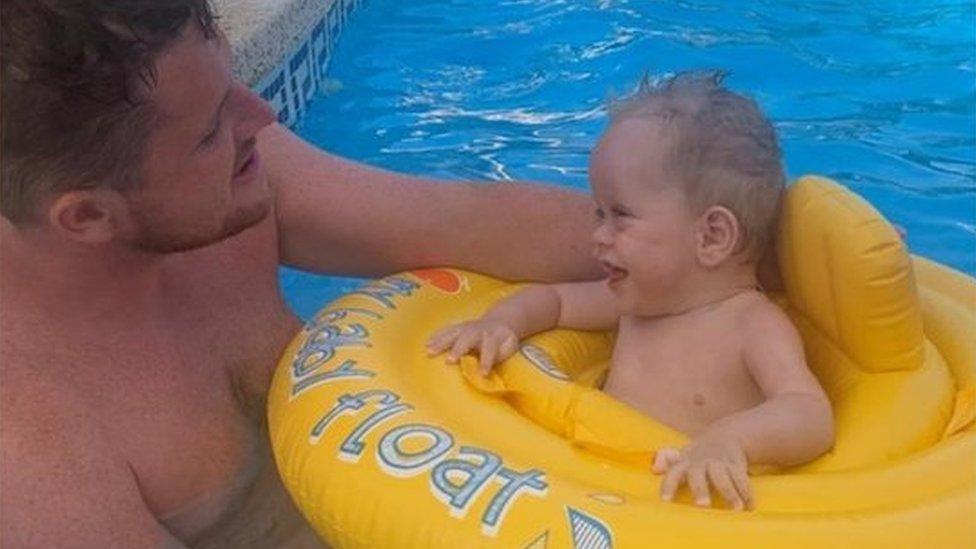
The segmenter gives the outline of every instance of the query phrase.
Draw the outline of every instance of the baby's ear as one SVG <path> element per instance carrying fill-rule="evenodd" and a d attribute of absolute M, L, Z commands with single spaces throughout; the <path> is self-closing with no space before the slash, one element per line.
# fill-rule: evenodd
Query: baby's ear
<path fill-rule="evenodd" d="M 741 235 L 741 228 L 735 214 L 724 206 L 715 205 L 708 208 L 698 219 L 697 236 L 697 256 L 701 265 L 707 268 L 717 267 L 736 252 Z"/>

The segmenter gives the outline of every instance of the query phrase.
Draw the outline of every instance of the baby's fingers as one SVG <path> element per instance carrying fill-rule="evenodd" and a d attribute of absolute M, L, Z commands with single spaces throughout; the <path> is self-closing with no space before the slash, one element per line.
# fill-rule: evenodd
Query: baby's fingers
<path fill-rule="evenodd" d="M 518 339 L 514 334 L 510 334 L 505 337 L 500 346 L 498 360 L 501 361 L 506 359 L 513 355 L 518 349 Z"/>
<path fill-rule="evenodd" d="M 497 346 L 490 335 L 486 333 L 482 335 L 480 343 L 480 372 L 483 376 L 489 374 L 495 362 Z"/>
<path fill-rule="evenodd" d="M 680 457 L 680 452 L 675 448 L 662 448 L 655 452 L 654 461 L 652 467 L 652 471 L 656 474 L 663 474 L 667 471 L 677 462 Z"/>
<path fill-rule="evenodd" d="M 447 355 L 447 361 L 452 364 L 457 363 L 461 356 L 465 355 L 473 348 L 479 345 L 480 335 L 478 331 L 474 330 L 461 331 Z"/>
<path fill-rule="evenodd" d="M 705 464 L 701 463 L 694 463 L 688 470 L 687 478 L 689 488 L 693 495 L 696 505 L 703 507 L 709 507 L 711 502 Z"/>
<path fill-rule="evenodd" d="M 460 325 L 452 325 L 435 332 L 428 340 L 427 345 L 428 355 L 432 356 L 443 352 L 452 345 L 461 331 Z"/>
<path fill-rule="evenodd" d="M 754 507 L 754 498 L 752 493 L 751 486 L 748 476 L 746 465 L 733 465 L 728 467 L 731 479 L 735 486 L 738 494 L 742 497 L 745 510 L 752 510 Z"/>
<path fill-rule="evenodd" d="M 707 466 L 707 475 L 710 482 L 721 495 L 726 502 L 736 510 L 742 510 L 744 506 L 743 499 L 738 492 L 731 478 L 728 467 L 723 463 L 717 462 L 709 462 Z"/>
<path fill-rule="evenodd" d="M 660 497 L 666 501 L 672 501 L 678 488 L 684 482 L 688 467 L 687 462 L 683 462 L 679 461 L 669 469 L 662 480 L 660 491 Z"/>

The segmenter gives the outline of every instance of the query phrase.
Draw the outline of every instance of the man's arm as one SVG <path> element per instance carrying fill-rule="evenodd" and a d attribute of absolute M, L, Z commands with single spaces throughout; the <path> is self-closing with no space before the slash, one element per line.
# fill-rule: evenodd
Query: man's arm
<path fill-rule="evenodd" d="M 280 256 L 283 263 L 310 271 L 358 275 L 377 275 L 425 266 L 452 265 L 511 279 L 543 280 L 596 279 L 601 275 L 598 265 L 590 256 L 591 198 L 585 194 L 537 184 L 494 183 L 486 184 L 438 181 L 388 172 L 339 158 L 307 144 L 279 124 L 265 129 L 259 136 L 259 148 L 270 179 L 276 190 Z"/>

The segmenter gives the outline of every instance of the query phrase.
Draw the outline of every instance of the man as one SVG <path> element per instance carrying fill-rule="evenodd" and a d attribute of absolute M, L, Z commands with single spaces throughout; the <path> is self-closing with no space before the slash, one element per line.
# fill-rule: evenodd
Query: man
<path fill-rule="evenodd" d="M 276 358 L 301 324 L 284 304 L 276 282 L 279 263 L 320 272 L 373 275 L 424 266 L 454 265 L 512 278 L 543 279 L 593 277 L 597 268 L 577 243 L 586 241 L 589 199 L 542 186 L 448 184 L 384 172 L 337 158 L 312 148 L 275 123 L 268 106 L 231 76 L 227 47 L 214 23 L 206 0 L 4 0 L 2 7 L 2 201 L 0 299 L 2 338 L 2 474 L 0 527 L 3 547 L 319 547 L 282 488 L 271 459 L 264 422 L 264 400 Z"/>

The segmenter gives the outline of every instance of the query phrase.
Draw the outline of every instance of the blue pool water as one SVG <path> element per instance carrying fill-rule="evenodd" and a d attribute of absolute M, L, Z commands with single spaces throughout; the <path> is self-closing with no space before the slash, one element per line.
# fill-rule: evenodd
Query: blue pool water
<path fill-rule="evenodd" d="M 815 172 L 833 177 L 862 194 L 893 221 L 907 228 L 910 250 L 976 275 L 976 2 L 940 0 L 791 1 L 507 0 L 367 0 L 344 31 L 332 61 L 330 93 L 314 101 L 297 130 L 303 137 L 332 152 L 389 169 L 438 177 L 478 180 L 531 179 L 586 189 L 587 155 L 606 124 L 606 99 L 628 92 L 645 71 L 655 75 L 696 68 L 720 68 L 729 71 L 728 86 L 755 97 L 777 125 L 790 177 Z M 283 269 L 282 280 L 288 300 L 303 317 L 359 281 L 314 276 Z"/>

